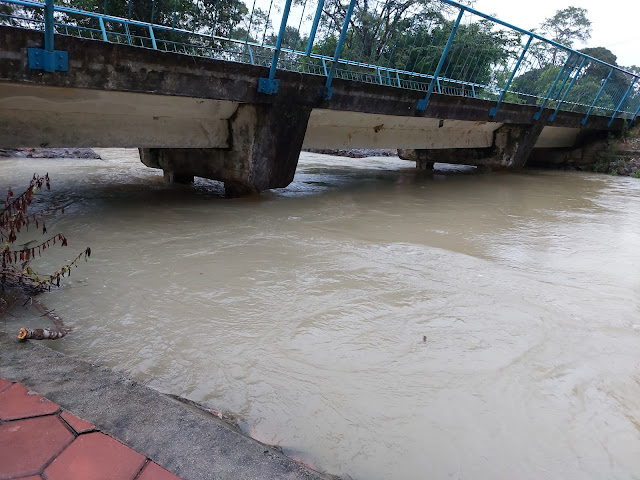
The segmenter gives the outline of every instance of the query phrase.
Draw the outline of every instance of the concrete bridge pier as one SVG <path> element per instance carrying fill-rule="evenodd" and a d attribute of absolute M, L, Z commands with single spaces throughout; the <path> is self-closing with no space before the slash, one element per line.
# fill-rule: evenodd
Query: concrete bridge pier
<path fill-rule="evenodd" d="M 141 162 L 150 167 L 162 169 L 166 180 L 177 182 L 192 182 L 194 175 L 224 182 L 225 194 L 232 196 L 241 196 L 269 189 L 286 187 L 293 179 L 308 124 L 311 108 L 292 104 L 240 104 L 232 117 L 228 119 L 229 135 L 229 148 L 140 148 Z"/>
<path fill-rule="evenodd" d="M 433 170 L 435 161 L 430 160 L 429 153 L 435 150 L 423 149 L 401 149 L 397 149 L 399 158 L 410 161 L 415 161 L 417 169 L 426 171 Z"/>
<path fill-rule="evenodd" d="M 541 124 L 525 125 L 504 124 L 493 132 L 493 139 L 491 147 L 477 148 L 452 148 L 430 149 L 398 149 L 399 158 L 416 162 L 416 168 L 424 170 L 432 170 L 435 162 L 472 165 L 497 169 L 512 168 L 522 168 L 531 154 L 545 126 Z"/>

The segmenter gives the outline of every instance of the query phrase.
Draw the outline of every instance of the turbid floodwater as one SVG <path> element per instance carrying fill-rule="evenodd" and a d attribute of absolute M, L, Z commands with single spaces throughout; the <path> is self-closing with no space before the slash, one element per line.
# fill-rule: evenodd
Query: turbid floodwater
<path fill-rule="evenodd" d="M 74 271 L 62 290 L 43 295 L 41 300 L 63 318 L 74 331 L 50 346 L 112 368 L 157 389 L 238 414 L 242 430 L 322 470 L 353 479 L 640 479 L 640 179 L 557 171 L 478 175 L 454 167 L 431 176 L 419 173 L 410 163 L 391 158 L 350 159 L 303 153 L 293 185 L 247 199 L 224 199 L 218 183 L 200 180 L 194 186 L 164 185 L 160 172 L 141 166 L 134 151 L 101 151 L 104 160 L 0 159 L 0 188 L 19 190 L 35 172 L 51 174 L 52 191 L 39 198 L 39 206 L 66 205 L 66 212 L 48 221 L 49 232 L 62 231 L 69 239 L 68 249 L 51 249 L 39 264 L 43 272 L 90 245 L 94 255 Z M 44 324 L 18 312 L 3 327 L 13 331 L 26 322 Z"/>

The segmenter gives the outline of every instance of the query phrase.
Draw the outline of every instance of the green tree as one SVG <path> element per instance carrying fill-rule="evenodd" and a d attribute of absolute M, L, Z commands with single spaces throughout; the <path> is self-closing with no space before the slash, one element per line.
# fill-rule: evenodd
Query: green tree
<path fill-rule="evenodd" d="M 545 35 L 551 36 L 551 40 L 566 46 L 572 47 L 575 41 L 585 42 L 591 38 L 591 22 L 587 17 L 587 10 L 583 8 L 570 6 L 564 9 L 559 10 L 551 17 L 546 19 L 541 25 L 541 32 Z"/>

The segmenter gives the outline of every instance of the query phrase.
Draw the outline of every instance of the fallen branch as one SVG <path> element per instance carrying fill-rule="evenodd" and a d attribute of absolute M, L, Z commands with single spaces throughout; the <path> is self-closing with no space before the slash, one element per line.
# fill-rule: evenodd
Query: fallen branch
<path fill-rule="evenodd" d="M 21 328 L 18 337 L 19 340 L 34 339 L 34 340 L 53 339 L 58 339 L 64 337 L 67 333 L 56 330 L 50 329 L 31 329 Z"/>
<path fill-rule="evenodd" d="M 38 301 L 32 297 L 27 297 L 25 304 L 29 303 L 35 307 L 42 315 L 47 317 L 52 321 L 56 328 L 57 329 L 33 329 L 21 328 L 18 337 L 19 340 L 24 340 L 31 339 L 35 340 L 52 339 L 59 339 L 63 337 L 72 330 L 65 326 L 61 318 L 51 310 L 48 309 Z"/>
<path fill-rule="evenodd" d="M 56 327 L 59 332 L 64 332 L 64 334 L 68 333 L 71 329 L 65 326 L 61 318 L 51 310 L 47 309 L 45 306 L 35 299 L 32 298 L 31 301 L 33 306 L 44 316 L 48 317 Z"/>

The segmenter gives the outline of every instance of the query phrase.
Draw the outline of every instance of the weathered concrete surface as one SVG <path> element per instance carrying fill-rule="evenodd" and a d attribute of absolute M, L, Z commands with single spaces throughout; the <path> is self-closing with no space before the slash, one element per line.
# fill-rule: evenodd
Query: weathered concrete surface
<path fill-rule="evenodd" d="M 437 162 L 514 167 L 524 165 L 534 136 L 540 147 L 571 147 L 582 132 L 620 132 L 624 120 L 618 119 L 608 128 L 608 118 L 592 115 L 583 127 L 581 113 L 559 111 L 552 125 L 547 122 L 552 110 L 547 110 L 533 126 L 537 106 L 503 104 L 495 118 L 488 117 L 495 102 L 471 98 L 433 94 L 425 112 L 415 110 L 424 93 L 352 81 L 335 80 L 332 100 L 324 100 L 324 77 L 279 70 L 280 87 L 276 96 L 257 93 L 258 78 L 268 76 L 267 68 L 57 35 L 56 48 L 69 52 L 69 72 L 48 73 L 27 68 L 27 48 L 41 46 L 42 33 L 0 25 L 0 144 L 0 148 L 50 146 L 136 146 L 142 148 L 143 163 L 163 169 L 168 179 L 188 181 L 195 175 L 224 181 L 230 191 L 241 193 L 285 186 L 293 177 L 300 147 L 315 148 L 397 148 L 430 151 L 424 166 Z M 255 126 L 239 121 L 250 108 L 257 112 Z M 528 136 L 513 132 L 520 131 L 538 132 Z M 514 145 L 502 145 L 502 141 L 514 141 Z M 296 125 L 283 125 L 282 118 Z"/>
<path fill-rule="evenodd" d="M 134 148 L 140 147 L 229 148 L 229 134 L 228 121 L 237 110 L 238 102 L 175 96 L 167 96 L 138 93 L 27 85 L 27 84 L 0 83 L 0 145 L 4 148 L 37 147 L 111 147 Z"/>
<path fill-rule="evenodd" d="M 421 92 L 337 79 L 333 82 L 334 92 L 331 100 L 325 100 L 323 95 L 324 77 L 293 72 L 279 71 L 280 89 L 277 95 L 265 95 L 257 92 L 258 78 L 268 76 L 268 68 L 184 55 L 72 37 L 56 36 L 56 49 L 69 51 L 70 70 L 64 73 L 50 73 L 29 69 L 27 65 L 27 47 L 41 47 L 42 33 L 0 25 L 0 82 L 19 84 L 141 93 L 231 101 L 231 102 L 276 104 L 284 101 L 319 109 L 412 117 L 519 124 L 531 124 L 538 107 L 503 103 L 495 119 L 488 116 L 495 102 L 466 97 L 455 97 L 433 94 L 425 112 L 416 111 L 417 102 L 425 95 Z M 571 112 L 559 111 L 552 126 L 579 128 L 583 115 Z M 597 130 L 620 131 L 624 122 L 617 118 L 611 128 L 607 127 L 608 117 L 591 116 L 584 128 Z M 553 110 L 547 109 L 540 118 L 547 119 Z"/>
<path fill-rule="evenodd" d="M 161 394 L 111 371 L 56 352 L 40 344 L 21 343 L 0 331 L 0 377 L 20 382 L 97 426 L 106 433 L 120 439 L 128 445 L 174 472 L 185 480 L 237 479 L 330 480 L 328 476 L 312 471 L 288 458 L 276 450 L 237 432 L 212 416 L 207 416 Z"/>
<path fill-rule="evenodd" d="M 473 148 L 485 148 L 491 145 L 494 131 L 500 127 L 502 123 L 482 121 L 442 120 L 434 118 L 369 114 L 360 112 L 338 111 L 326 109 L 314 109 L 311 114 L 303 148 L 402 148 L 406 149 Z"/>
<path fill-rule="evenodd" d="M 416 168 L 420 170 L 433 170 L 435 162 L 429 159 L 429 150 L 425 149 L 398 149 L 398 154 L 399 158 L 410 161 L 416 162 Z"/>
<path fill-rule="evenodd" d="M 229 121 L 229 131 L 230 149 L 140 149 L 141 161 L 149 167 L 160 168 L 168 175 L 182 177 L 197 176 L 224 181 L 226 194 L 241 195 L 273 188 L 286 187 L 293 179 L 311 111 L 309 107 L 287 104 L 272 105 L 250 104 L 241 104 Z"/>
<path fill-rule="evenodd" d="M 434 163 L 457 163 L 495 168 L 523 168 L 544 128 L 543 124 L 527 125 L 504 125 L 493 132 L 493 139 L 490 146 L 485 148 L 461 149 L 436 149 L 410 150 L 399 151 L 400 158 L 417 161 L 417 168 L 432 169 Z"/>
<path fill-rule="evenodd" d="M 74 147 L 209 148 L 230 148 L 231 142 L 229 137 L 231 120 L 237 115 L 239 102 L 166 95 L 73 88 L 38 86 L 0 82 L 0 124 L 5 127 L 0 132 L 0 145 L 4 148 L 47 147 Z M 491 146 L 494 131 L 503 125 L 498 122 L 441 119 L 409 116 L 387 115 L 314 108 L 309 118 L 302 148 L 402 148 L 406 149 L 483 148 Z M 545 127 L 540 139 L 542 147 L 566 147 L 574 144 L 579 129 L 564 127 Z M 277 112 L 291 109 L 293 105 L 273 104 Z"/>

